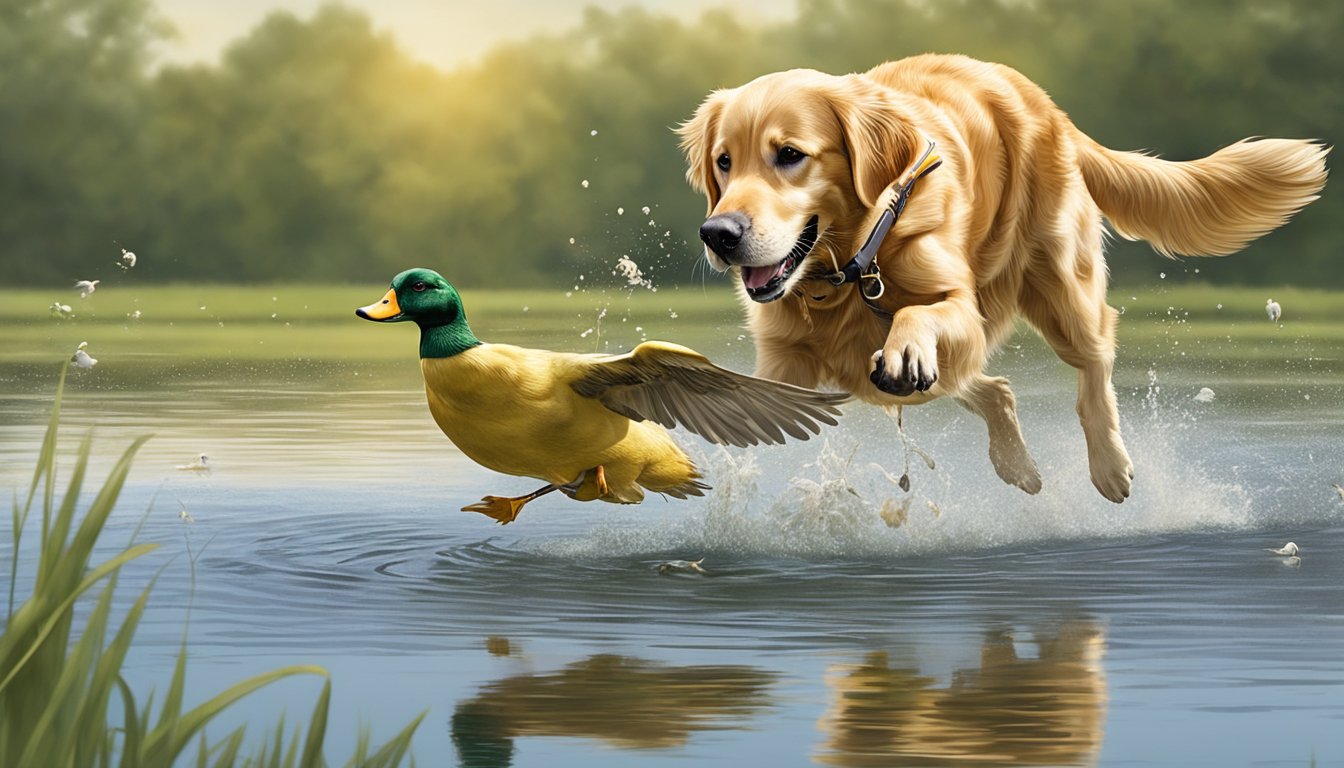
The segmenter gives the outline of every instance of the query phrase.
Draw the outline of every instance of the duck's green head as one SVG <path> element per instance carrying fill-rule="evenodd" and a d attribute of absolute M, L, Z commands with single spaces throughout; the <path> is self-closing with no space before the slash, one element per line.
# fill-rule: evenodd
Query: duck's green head
<path fill-rule="evenodd" d="M 462 314 L 461 299 L 455 288 L 437 272 L 424 268 L 415 268 L 403 272 L 394 277 L 389 290 L 379 302 L 357 309 L 356 315 L 365 319 L 384 322 L 413 321 L 422 326 L 448 325 L 458 319 Z"/>
<path fill-rule="evenodd" d="M 460 297 L 455 288 L 437 272 L 424 268 L 414 268 L 403 272 L 394 277 L 389 290 L 380 301 L 357 309 L 356 315 L 365 319 L 381 322 L 414 321 L 422 330 L 421 357 L 448 357 L 480 344 L 469 329 Z"/>

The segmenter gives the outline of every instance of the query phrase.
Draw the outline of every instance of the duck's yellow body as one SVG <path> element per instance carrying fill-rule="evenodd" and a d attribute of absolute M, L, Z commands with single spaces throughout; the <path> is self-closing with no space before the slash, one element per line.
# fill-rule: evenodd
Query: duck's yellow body
<path fill-rule="evenodd" d="M 663 426 L 647 421 L 636 422 L 607 408 L 600 400 L 579 395 L 571 385 L 587 376 L 595 356 L 559 353 L 500 344 L 482 344 L 452 357 L 421 359 L 430 411 L 441 430 L 467 457 L 488 468 L 506 474 L 534 477 L 562 487 L 583 479 L 586 472 L 603 466 L 607 491 L 599 496 L 593 483 L 584 484 L 574 498 L 635 504 L 644 498 L 643 489 L 680 496 L 699 492 L 697 469 Z"/>

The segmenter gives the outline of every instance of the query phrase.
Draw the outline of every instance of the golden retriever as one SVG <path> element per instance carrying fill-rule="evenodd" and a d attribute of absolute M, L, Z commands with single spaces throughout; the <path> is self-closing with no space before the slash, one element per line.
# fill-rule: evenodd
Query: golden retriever
<path fill-rule="evenodd" d="M 879 405 L 916 404 L 949 394 L 988 423 L 990 461 L 1001 478 L 1031 494 L 1040 490 L 1040 474 L 1024 443 L 1007 380 L 983 373 L 987 357 L 1012 331 L 1020 313 L 1079 375 L 1077 410 L 1086 439 L 1091 479 L 1103 496 L 1118 503 L 1129 495 L 1134 470 L 1120 435 L 1112 375 L 1116 313 L 1107 303 L 1102 216 L 1125 238 L 1146 240 L 1165 255 L 1228 255 L 1281 224 L 1317 196 L 1325 183 L 1325 147 L 1311 140 L 1243 140 L 1202 159 L 1182 163 L 1102 147 L 1080 131 L 1043 90 L 1014 69 L 961 56 L 928 54 L 883 64 L 865 73 L 835 76 L 805 69 L 768 74 L 737 88 L 714 91 L 678 130 L 691 184 L 708 198 L 710 216 L 701 230 L 707 262 L 719 271 L 735 267 L 757 350 L 757 375 L 807 387 L 830 384 Z M 836 285 L 824 278 L 849 262 L 892 196 L 893 183 L 907 176 L 932 141 L 943 164 L 915 184 L 908 206 L 879 248 L 869 279 Z M 857 285 L 879 296 L 869 307 Z"/>

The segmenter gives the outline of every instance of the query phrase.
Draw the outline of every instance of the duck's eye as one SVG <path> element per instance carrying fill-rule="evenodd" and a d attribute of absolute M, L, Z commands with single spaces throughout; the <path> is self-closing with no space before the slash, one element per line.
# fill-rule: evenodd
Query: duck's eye
<path fill-rule="evenodd" d="M 725 173 L 729 171 L 731 167 L 731 159 L 727 153 L 723 153 L 717 158 L 716 163 L 719 169 Z"/>
<path fill-rule="evenodd" d="M 802 161 L 807 156 L 799 150 L 791 146 L 785 146 L 778 151 L 777 156 L 777 165 L 785 167 L 792 166 Z"/>
<path fill-rule="evenodd" d="M 426 290 L 428 286 L 424 281 L 418 281 L 411 286 L 413 291 L 418 292 L 422 292 Z"/>

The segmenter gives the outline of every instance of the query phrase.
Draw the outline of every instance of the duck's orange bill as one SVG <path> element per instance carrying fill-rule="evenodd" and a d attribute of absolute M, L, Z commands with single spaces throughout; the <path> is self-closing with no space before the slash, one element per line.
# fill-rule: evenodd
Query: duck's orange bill
<path fill-rule="evenodd" d="M 387 320 L 401 314 L 395 291 L 391 288 L 381 300 L 372 304 L 357 309 L 356 314 L 363 318 L 378 321 Z"/>

